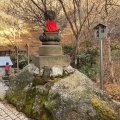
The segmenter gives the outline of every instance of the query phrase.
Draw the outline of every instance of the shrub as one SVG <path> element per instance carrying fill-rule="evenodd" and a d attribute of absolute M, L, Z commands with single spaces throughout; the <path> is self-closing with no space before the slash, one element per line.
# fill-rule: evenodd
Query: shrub
<path fill-rule="evenodd" d="M 79 62 L 79 66 L 76 67 L 79 71 L 85 74 L 92 79 L 95 80 L 95 75 L 99 72 L 98 67 L 97 58 L 99 54 L 98 55 L 98 50 L 96 49 L 92 49 L 88 48 L 82 52 L 81 55 L 78 56 Z"/>
<path fill-rule="evenodd" d="M 18 56 L 19 68 L 22 69 L 23 69 L 23 66 L 24 68 L 27 64 L 27 59 L 26 55 L 22 54 L 19 54 Z M 13 68 L 17 68 L 17 58 L 13 55 L 10 56 L 10 57 L 13 63 L 13 67 L 12 65 Z M 30 58 L 30 63 L 31 61 L 31 56 Z"/>

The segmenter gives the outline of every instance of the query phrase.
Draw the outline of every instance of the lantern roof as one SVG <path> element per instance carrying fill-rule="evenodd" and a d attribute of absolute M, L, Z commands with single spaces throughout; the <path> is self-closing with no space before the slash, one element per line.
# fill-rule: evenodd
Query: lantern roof
<path fill-rule="evenodd" d="M 94 28 L 95 30 L 98 26 L 102 26 L 106 28 L 107 27 L 106 24 L 101 23 L 97 24 Z"/>

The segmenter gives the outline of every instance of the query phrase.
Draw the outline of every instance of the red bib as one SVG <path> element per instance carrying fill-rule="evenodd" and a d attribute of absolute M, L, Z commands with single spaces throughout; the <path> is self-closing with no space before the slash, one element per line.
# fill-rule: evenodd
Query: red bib
<path fill-rule="evenodd" d="M 5 66 L 5 70 L 9 70 L 9 67 L 11 66 L 7 65 Z"/>
<path fill-rule="evenodd" d="M 49 32 L 54 32 L 54 31 L 58 30 L 58 28 L 54 20 L 47 20 L 46 25 L 46 31 Z"/>

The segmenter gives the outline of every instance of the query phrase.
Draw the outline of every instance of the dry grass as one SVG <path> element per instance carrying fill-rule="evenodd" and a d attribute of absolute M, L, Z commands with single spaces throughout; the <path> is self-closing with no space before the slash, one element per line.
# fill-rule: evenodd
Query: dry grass
<path fill-rule="evenodd" d="M 105 84 L 104 88 L 105 86 L 105 93 L 106 91 L 107 95 L 108 93 L 111 98 L 120 102 L 120 83 L 107 83 L 109 84 Z"/>

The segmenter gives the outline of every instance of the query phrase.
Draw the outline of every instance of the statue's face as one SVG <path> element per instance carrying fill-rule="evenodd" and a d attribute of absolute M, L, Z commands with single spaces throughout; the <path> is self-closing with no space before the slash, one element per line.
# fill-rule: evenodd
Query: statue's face
<path fill-rule="evenodd" d="M 51 19 L 49 20 L 54 20 L 56 16 L 55 12 L 51 10 L 47 10 L 44 15 L 45 19 L 46 20 Z"/>

